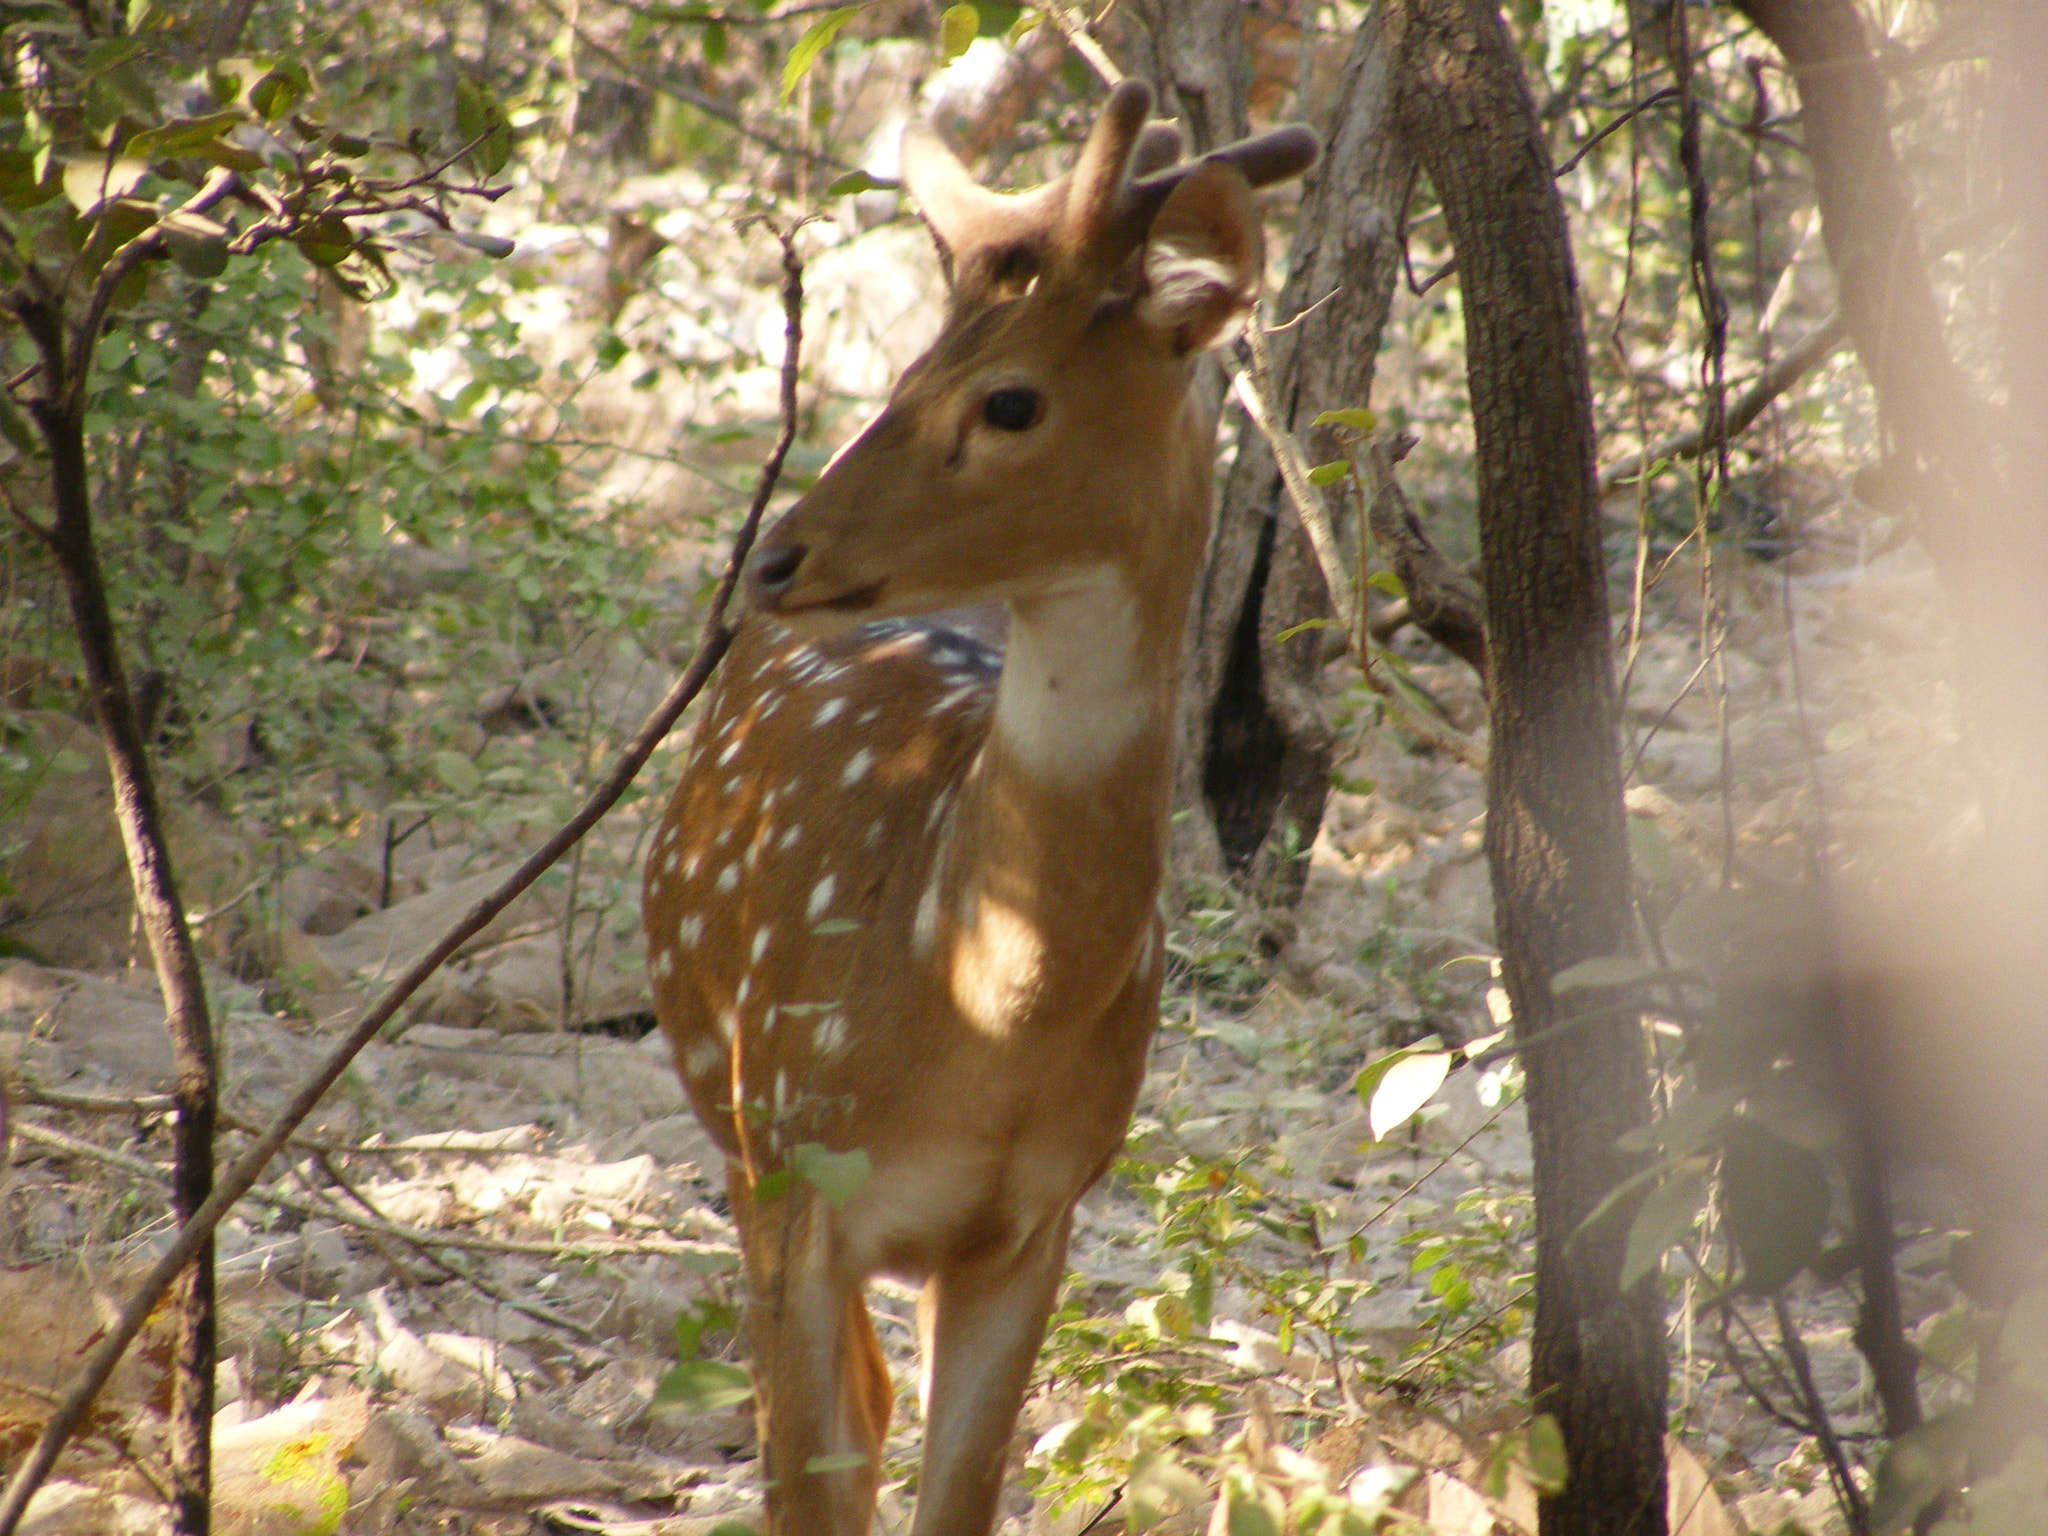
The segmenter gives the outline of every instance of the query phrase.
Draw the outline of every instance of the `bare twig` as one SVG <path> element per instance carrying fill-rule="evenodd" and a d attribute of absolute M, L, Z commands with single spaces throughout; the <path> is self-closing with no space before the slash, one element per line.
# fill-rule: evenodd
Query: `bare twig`
<path fill-rule="evenodd" d="M 752 505 L 739 531 L 688 668 L 627 744 L 610 772 L 567 823 L 459 921 L 390 986 L 236 1162 L 220 1176 L 209 1196 L 182 1224 L 172 1242 L 131 1295 L 118 1318 L 108 1328 L 0 1496 L 0 1536 L 14 1536 L 28 1504 L 142 1326 L 181 1269 L 204 1248 L 221 1218 L 252 1189 L 266 1166 L 366 1046 L 431 975 L 548 869 L 610 810 L 709 679 L 736 633 L 725 617 L 796 429 L 792 414 L 764 466 Z M 792 354 L 801 344 L 800 313 L 787 328 Z M 554 1253 L 553 1244 L 494 1250 Z M 606 1244 L 579 1244 L 584 1251 L 604 1251 Z M 626 1251 L 657 1251 L 646 1244 L 633 1244 Z M 452 1246 L 479 1246 L 475 1240 Z"/>
<path fill-rule="evenodd" d="M 1847 327 L 1839 312 L 1830 315 L 1777 359 L 1727 408 L 1722 436 L 1725 442 L 1740 434 L 1756 420 L 1768 406 L 1829 357 L 1847 340 Z M 1667 460 L 1694 457 L 1717 444 L 1708 442 L 1702 427 L 1695 426 L 1673 435 L 1647 449 L 1632 454 L 1599 471 L 1599 488 L 1603 498 L 1639 477 L 1647 469 Z"/>
<path fill-rule="evenodd" d="M 1802 1399 L 1828 1467 L 1837 1497 L 1853 1536 L 1868 1536 L 1871 1529 L 1869 1508 L 1862 1491 L 1855 1480 L 1824 1401 L 1815 1382 L 1805 1344 L 1782 1293 L 1771 1298 L 1780 1343 L 1789 1362 Z"/>
<path fill-rule="evenodd" d="M 1349 570 L 1326 504 L 1308 477 L 1308 469 L 1295 437 L 1277 423 L 1269 404 L 1271 371 L 1261 322 L 1256 313 L 1246 333 L 1250 362 L 1233 378 L 1233 391 L 1251 419 L 1270 444 L 1290 501 L 1308 534 L 1341 625 L 1366 682 L 1412 735 L 1476 768 L 1484 768 L 1485 748 L 1462 732 L 1419 709 L 1375 666 L 1360 585 L 1366 572 Z"/>
<path fill-rule="evenodd" d="M 1105 84 L 1115 88 L 1126 77 L 1098 41 L 1087 31 L 1085 23 L 1072 17 L 1061 0 L 1045 0 L 1039 10 L 1066 38 L 1069 44 L 1095 71 Z"/>

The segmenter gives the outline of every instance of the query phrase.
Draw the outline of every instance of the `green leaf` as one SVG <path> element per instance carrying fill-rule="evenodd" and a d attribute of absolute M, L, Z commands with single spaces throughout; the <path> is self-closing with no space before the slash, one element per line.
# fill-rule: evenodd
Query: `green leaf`
<path fill-rule="evenodd" d="M 105 203 L 125 197 L 135 189 L 150 169 L 146 160 L 123 156 L 110 159 L 103 156 L 75 157 L 66 163 L 62 176 L 64 193 L 81 214 L 87 214 Z"/>
<path fill-rule="evenodd" d="M 190 154 L 215 141 L 231 129 L 246 121 L 244 114 L 233 109 L 190 118 L 176 119 L 161 126 L 134 134 L 123 145 L 123 153 L 140 158 L 169 157 Z"/>
<path fill-rule="evenodd" d="M 737 1309 L 725 1304 L 708 1300 L 680 1310 L 674 1327 L 678 1358 L 687 1360 L 699 1354 L 703 1335 L 708 1332 L 730 1330 L 738 1325 Z"/>
<path fill-rule="evenodd" d="M 1309 470 L 1308 478 L 1312 484 L 1321 487 L 1326 487 L 1344 480 L 1350 473 L 1350 464 L 1348 460 L 1336 460 L 1317 465 Z"/>
<path fill-rule="evenodd" d="M 948 62 L 963 54 L 978 36 L 980 28 L 980 14 L 973 4 L 956 4 L 945 10 L 941 16 L 940 37 L 942 58 Z"/>
<path fill-rule="evenodd" d="M 219 276 L 229 263 L 228 229 L 206 216 L 175 209 L 159 222 L 165 245 L 174 261 L 187 275 L 200 279 L 210 279 Z"/>
<path fill-rule="evenodd" d="M 826 197 L 836 197 L 852 195 L 875 189 L 877 184 L 867 171 L 857 169 L 838 178 L 828 185 L 825 191 Z"/>
<path fill-rule="evenodd" d="M 744 1368 L 724 1362 L 705 1360 L 693 1360 L 680 1363 L 662 1377 L 654 1391 L 654 1402 L 678 1405 L 692 1412 L 713 1412 L 734 1407 L 749 1400 L 753 1394 L 752 1381 Z"/>
<path fill-rule="evenodd" d="M 1738 1289 L 1742 1294 L 1767 1295 L 1779 1290 L 1818 1256 L 1829 1207 L 1829 1187 L 1823 1159 L 1746 1119 L 1736 1119 L 1727 1126 L 1721 1170 L 1722 1202 L 1730 1237 L 1743 1259 L 1743 1273 Z"/>
<path fill-rule="evenodd" d="M 1381 570 L 1372 573 L 1367 579 L 1367 585 L 1392 599 L 1403 599 L 1407 597 L 1405 586 L 1399 577 L 1393 571 Z"/>
<path fill-rule="evenodd" d="M 1570 1465 L 1564 1436 L 1556 1418 L 1547 1412 L 1536 1416 L 1528 1426 L 1526 1467 L 1532 1482 L 1541 1496 L 1554 1496 L 1564 1490 L 1569 1480 Z"/>
<path fill-rule="evenodd" d="M 846 23 L 863 7 L 859 5 L 839 7 L 825 14 L 808 29 L 797 42 L 785 64 L 781 85 L 779 105 L 787 106 L 794 95 L 797 87 L 809 72 L 824 49 L 829 46 Z"/>
<path fill-rule="evenodd" d="M 834 1209 L 843 1208 L 847 1201 L 866 1181 L 873 1170 L 868 1153 L 859 1147 L 844 1153 L 833 1153 L 821 1144 L 805 1143 L 794 1148 L 790 1157 L 790 1166 L 795 1173 L 813 1186 Z"/>
<path fill-rule="evenodd" d="M 464 158 L 482 177 L 489 178 L 502 170 L 510 157 L 513 140 L 512 127 L 503 108 L 489 88 L 471 76 L 463 75 L 456 79 L 456 130 L 461 143 L 470 146 Z"/>
<path fill-rule="evenodd" d="M 482 786 L 482 774 L 474 762 L 463 754 L 450 750 L 443 750 L 433 753 L 432 762 L 437 776 L 448 789 L 459 795 L 474 795 Z"/>
<path fill-rule="evenodd" d="M 18 210 L 32 208 L 50 200 L 64 189 L 60 178 L 45 179 L 38 176 L 35 155 L 23 148 L 0 149 L 0 206 Z"/>
<path fill-rule="evenodd" d="M 845 1452 L 811 1457 L 806 1461 L 803 1470 L 806 1475 L 822 1474 L 859 1469 L 870 1465 L 870 1457 L 860 1452 Z"/>
<path fill-rule="evenodd" d="M 42 440 L 15 405 L 10 393 L 0 389 L 0 434 L 25 457 L 38 457 L 44 452 Z"/>
<path fill-rule="evenodd" d="M 329 268 L 337 266 L 356 249 L 355 236 L 344 218 L 335 214 L 325 214 L 307 224 L 292 239 L 302 253 L 316 265 Z"/>
<path fill-rule="evenodd" d="M 310 82 L 302 66 L 293 61 L 285 61 L 278 64 L 256 81 L 249 89 L 249 104 L 266 122 L 276 122 L 309 92 Z"/>
<path fill-rule="evenodd" d="M 1287 628 L 1275 636 L 1275 643 L 1282 643 L 1304 633 L 1319 630 L 1338 628 L 1334 621 L 1324 618 L 1316 618 L 1307 620 Z"/>
<path fill-rule="evenodd" d="M 1356 408 L 1345 408 L 1320 412 L 1313 418 L 1312 426 L 1334 425 L 1348 427 L 1361 432 L 1370 432 L 1378 425 L 1377 414 L 1368 409 Z"/>
<path fill-rule="evenodd" d="M 1373 1138 L 1382 1139 L 1414 1116 L 1434 1096 L 1447 1076 L 1454 1053 L 1438 1050 L 1423 1051 L 1411 1048 L 1395 1053 L 1399 1060 L 1386 1060 L 1367 1068 L 1365 1072 L 1379 1071 L 1368 1096 L 1364 1086 L 1365 1073 L 1361 1073 L 1360 1096 L 1366 1100 Z"/>
<path fill-rule="evenodd" d="M 1243 1487 L 1235 1476 L 1224 1484 L 1224 1528 L 1230 1536 L 1280 1536 L 1285 1528 L 1286 1514 L 1284 1498 L 1278 1490 L 1261 1481 Z"/>
<path fill-rule="evenodd" d="M 1645 1198 L 1638 1209 L 1626 1239 L 1620 1285 L 1623 1291 L 1630 1290 L 1659 1264 L 1665 1252 L 1689 1234 L 1706 1202 L 1708 1165 L 1705 1159 L 1690 1159 Z"/>
<path fill-rule="evenodd" d="M 1748 1086 L 1739 1084 L 1694 1093 L 1665 1116 L 1648 1125 L 1637 1127 L 1617 1137 L 1617 1148 L 1632 1155 L 1658 1151 L 1668 1159 L 1684 1159 L 1698 1151 L 1720 1130 L 1722 1123 L 1748 1091 Z"/>
<path fill-rule="evenodd" d="M 1634 956 L 1626 955 L 1595 956 L 1568 967 L 1553 976 L 1550 984 L 1553 996 L 1564 997 L 1576 992 L 1626 987 L 1672 978 L 1676 973 Z"/>
<path fill-rule="evenodd" d="M 728 53 L 729 33 L 724 21 L 714 21 L 705 25 L 702 37 L 703 54 L 706 63 L 715 67 L 723 62 Z"/>
<path fill-rule="evenodd" d="M 516 248 L 516 242 L 505 237 L 467 231 L 452 231 L 450 236 L 456 243 L 470 249 L 475 250 L 494 260 L 504 259 L 512 255 Z"/>

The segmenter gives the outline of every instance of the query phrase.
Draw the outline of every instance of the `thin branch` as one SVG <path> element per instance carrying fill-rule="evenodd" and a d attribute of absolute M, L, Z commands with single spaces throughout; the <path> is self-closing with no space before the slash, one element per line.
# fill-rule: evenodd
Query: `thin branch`
<path fill-rule="evenodd" d="M 725 617 L 796 429 L 791 419 L 764 467 L 754 500 L 739 531 L 704 624 L 693 661 L 621 753 L 611 771 L 570 820 L 491 893 L 483 898 L 385 992 L 237 1161 L 218 1178 L 210 1195 L 181 1227 L 86 1360 L 64 1398 L 0 1495 L 0 1536 L 14 1536 L 27 1506 L 146 1320 L 183 1267 L 206 1245 L 219 1221 L 255 1184 L 266 1166 L 366 1046 L 432 974 L 534 882 L 611 809 L 710 678 L 735 636 Z M 495 1250 L 554 1252 L 551 1244 Z M 793 345 L 801 346 L 800 324 L 789 328 Z M 600 1250 L 606 1245 L 580 1244 L 584 1251 Z M 654 1251 L 636 1243 L 628 1251 Z"/>
<path fill-rule="evenodd" d="M 1278 426 L 1268 403 L 1271 373 L 1260 317 L 1255 313 L 1246 332 L 1250 361 L 1232 380 L 1233 392 L 1271 447 L 1289 499 L 1308 535 L 1341 625 L 1369 688 L 1385 701 L 1405 729 L 1425 743 L 1483 771 L 1486 750 L 1474 739 L 1415 708 L 1399 688 L 1380 675 L 1374 663 L 1364 604 L 1348 567 L 1325 502 L 1309 479 L 1307 466 L 1293 434 Z"/>
<path fill-rule="evenodd" d="M 1125 77 L 1124 73 L 1087 29 L 1085 23 L 1077 20 L 1068 14 L 1062 0 L 1043 0 L 1039 13 L 1059 30 L 1078 54 L 1092 67 L 1105 84 L 1115 88 Z"/>
<path fill-rule="evenodd" d="M 158 255 L 165 245 L 162 220 L 115 251 L 95 280 L 86 311 L 77 328 L 68 364 L 64 394 L 53 402 L 61 409 L 74 410 L 82 399 L 90 377 L 92 357 L 115 292 L 122 281 L 144 261 Z M 203 214 L 229 196 L 240 183 L 234 172 L 218 167 L 210 172 L 198 191 L 174 212 L 188 214 Z"/>
<path fill-rule="evenodd" d="M 1617 116 L 1594 133 L 1555 172 L 1556 176 L 1561 177 L 1573 170 L 1588 154 L 1608 137 L 1651 108 L 1679 98 L 1681 92 L 1675 87 L 1665 87 Z"/>
<path fill-rule="evenodd" d="M 1721 442 L 1732 440 L 1756 421 L 1770 405 L 1834 353 L 1848 339 L 1847 326 L 1839 311 L 1830 315 L 1780 356 L 1727 408 Z M 1605 498 L 1655 465 L 1673 459 L 1694 457 L 1721 444 L 1707 441 L 1703 427 L 1695 426 L 1668 437 L 1649 448 L 1632 454 L 1599 471 L 1599 493 Z"/>

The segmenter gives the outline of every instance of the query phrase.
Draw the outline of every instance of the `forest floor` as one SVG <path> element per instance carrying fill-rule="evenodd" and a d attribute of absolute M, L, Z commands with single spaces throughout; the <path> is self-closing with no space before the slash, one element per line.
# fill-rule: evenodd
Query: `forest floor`
<path fill-rule="evenodd" d="M 705 1324 L 693 1347 L 737 1359 L 726 1321 L 737 1263 L 720 1162 L 683 1102 L 660 1037 L 646 1035 L 630 909 L 606 908 L 579 944 L 578 1008 L 561 1007 L 562 930 L 575 887 L 556 882 L 514 907 L 355 1067 L 219 1238 L 223 1333 L 217 1461 L 224 1532 L 325 1529 L 276 1513 L 348 1492 L 343 1532 L 582 1531 L 699 1536 L 760 1509 L 751 1420 L 742 1406 L 693 1410 L 655 1397 L 677 1358 L 679 1317 Z M 1376 723 L 1348 662 L 1332 662 L 1325 691 L 1348 745 L 1294 926 L 1277 956 L 1259 952 L 1262 916 L 1234 902 L 1184 898 L 1173 931 L 1175 969 L 1125 1166 L 1085 1198 L 1077 1217 L 1070 1287 L 1017 1443 L 1019 1461 L 1117 1380 L 1108 1349 L 1146 1392 L 1191 1383 L 1225 1405 L 1207 1450 L 1256 1419 L 1308 1454 L 1294 1474 L 1340 1485 L 1374 1464 L 1418 1469 L 1399 1507 L 1448 1536 L 1535 1530 L 1530 1480 L 1495 1450 L 1525 1414 L 1529 1137 L 1510 1071 L 1461 1066 L 1420 1116 L 1376 1142 L 1351 1083 L 1366 1060 L 1433 1034 L 1454 1045 L 1490 1034 L 1490 923 L 1478 775 Z M 1766 560 L 1716 545 L 1726 638 L 1702 670 L 1695 577 L 1681 562 L 1651 603 L 1627 685 L 1633 842 L 1653 901 L 1714 879 L 1724 827 L 1750 867 L 1790 873 L 1817 794 L 1847 817 L 1925 796 L 1954 707 L 1933 647 L 1916 673 L 1893 641 L 1947 632 L 1933 575 L 1918 548 L 1829 486 L 1788 479 L 1769 491 L 1801 528 L 1796 553 Z M 164 1234 L 167 1053 L 153 987 L 113 944 L 97 963 L 0 968 L 0 1055 L 15 1096 L 0 1252 L 0 1455 L 7 1457 Z M 232 1150 L 309 1072 L 378 978 L 396 973 L 537 834 L 522 831 L 381 849 L 369 835 L 296 872 L 291 923 L 276 934 L 295 1001 L 215 972 Z M 1676 1253 L 1670 1266 L 1674 1528 L 1692 1536 L 1840 1528 L 1816 1445 L 1761 1408 L 1731 1373 Z M 159 1530 L 161 1339 L 128 1365 L 27 1528 L 46 1536 Z M 1804 1281 L 1791 1307 L 1837 1430 L 1854 1450 L 1875 1440 L 1875 1407 L 1844 1290 Z M 1075 1536 L 1100 1515 L 1116 1481 L 1041 1449 L 1005 1503 L 1005 1536 Z M 899 1391 L 882 1530 L 903 1530 L 918 1433 L 910 1292 L 880 1284 L 871 1297 Z M 632 881 L 647 804 L 602 829 L 576 877 L 586 892 Z M 1484 712 L 1471 674 L 1417 642 L 1415 676 L 1465 726 Z M 623 720 L 664 682 L 658 659 L 611 656 L 606 710 Z M 1909 1324 L 1930 1328 L 1958 1298 L 1915 1273 L 1911 1246 L 1902 1257 Z M 93 813 L 89 773 L 42 808 L 55 821 Z M 1206 1328 L 1190 1323 L 1191 1276 L 1216 1275 Z M 1629 524 L 1619 508 L 1617 598 L 1626 612 Z M 547 730 L 541 710 L 497 730 Z M 1202 1530 L 1199 1507 L 1160 1529 Z"/>

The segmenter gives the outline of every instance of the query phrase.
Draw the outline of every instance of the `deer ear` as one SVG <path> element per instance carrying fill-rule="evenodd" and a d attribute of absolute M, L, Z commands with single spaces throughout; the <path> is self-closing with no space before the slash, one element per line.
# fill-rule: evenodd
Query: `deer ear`
<path fill-rule="evenodd" d="M 1137 308 L 1138 317 L 1184 356 L 1233 339 L 1255 301 L 1262 272 L 1262 243 L 1259 223 L 1246 177 L 1229 164 L 1209 160 L 1186 174 L 1153 219 L 1143 253 L 1144 284 Z"/>

